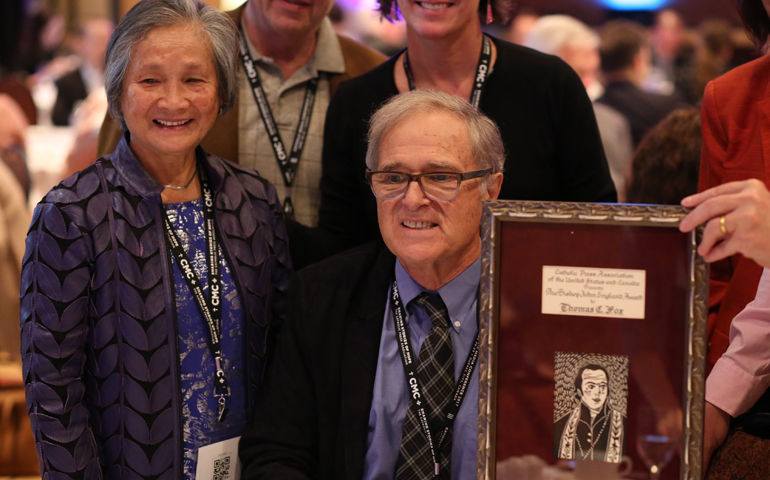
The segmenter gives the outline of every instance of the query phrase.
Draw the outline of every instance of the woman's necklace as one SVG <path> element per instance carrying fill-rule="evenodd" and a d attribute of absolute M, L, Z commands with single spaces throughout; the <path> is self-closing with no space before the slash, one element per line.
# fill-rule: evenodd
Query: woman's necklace
<path fill-rule="evenodd" d="M 185 185 L 181 186 L 165 185 L 164 183 L 163 187 L 168 189 L 175 190 L 180 191 L 178 190 L 183 190 L 189 187 L 196 175 L 197 171 L 197 166 L 194 170 L 192 175 L 188 181 Z"/>

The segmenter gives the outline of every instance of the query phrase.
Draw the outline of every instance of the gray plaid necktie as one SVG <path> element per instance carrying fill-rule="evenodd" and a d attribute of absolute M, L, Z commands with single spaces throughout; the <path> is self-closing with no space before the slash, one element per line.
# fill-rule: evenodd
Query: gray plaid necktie
<path fill-rule="evenodd" d="M 424 292 L 412 301 L 426 310 L 431 320 L 432 327 L 421 348 L 416 373 L 423 392 L 423 398 L 434 444 L 434 448 L 438 448 L 437 442 L 443 429 L 444 411 L 452 396 L 455 387 L 454 372 L 454 356 L 452 343 L 449 332 L 449 317 L 445 304 L 438 295 L 430 295 Z M 396 480 L 421 480 L 435 478 L 435 468 L 428 443 L 418 419 L 415 405 L 410 403 L 404 426 L 396 476 Z M 452 432 L 449 431 L 439 454 L 440 462 L 440 477 L 448 479 L 451 454 Z"/>

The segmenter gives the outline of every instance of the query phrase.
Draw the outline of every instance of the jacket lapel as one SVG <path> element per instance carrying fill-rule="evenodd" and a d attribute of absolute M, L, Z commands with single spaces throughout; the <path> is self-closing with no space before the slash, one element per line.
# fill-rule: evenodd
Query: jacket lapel
<path fill-rule="evenodd" d="M 395 258 L 384 246 L 372 270 L 362 284 L 358 293 L 355 297 L 346 319 L 345 337 L 344 342 L 345 350 L 342 361 L 342 382 L 340 419 L 342 424 L 346 471 L 346 478 L 359 480 L 363 477 L 369 415 L 372 399 L 383 320 L 385 312 L 387 293 L 390 281 L 394 273 Z"/>

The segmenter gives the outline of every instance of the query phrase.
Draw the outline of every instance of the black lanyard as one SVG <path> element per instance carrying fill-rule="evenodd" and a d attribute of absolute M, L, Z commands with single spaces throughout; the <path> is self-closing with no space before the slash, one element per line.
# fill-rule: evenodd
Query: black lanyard
<path fill-rule="evenodd" d="M 215 229 L 215 219 L 213 198 L 204 169 L 198 166 L 203 198 L 203 208 L 205 235 L 207 247 L 207 253 L 206 258 L 208 270 L 210 298 L 207 299 L 202 288 L 202 284 L 176 234 L 168 216 L 163 208 L 166 238 L 172 253 L 178 264 L 180 269 L 201 313 L 209 328 L 209 345 L 214 358 L 216 369 L 214 380 L 214 394 L 219 400 L 219 421 L 224 421 L 228 411 L 225 398 L 230 395 L 230 390 L 222 364 L 221 339 L 222 318 L 221 305 L 221 279 L 220 264 L 218 260 L 218 247 Z"/>
<path fill-rule="evenodd" d="M 419 401 L 422 396 L 422 388 L 416 373 L 416 359 L 411 348 L 408 328 L 406 322 L 406 312 L 400 297 L 396 280 L 393 281 L 391 298 L 393 305 L 393 315 L 399 349 L 411 398 L 417 410 L 417 416 L 427 440 L 435 466 L 435 476 L 439 475 L 440 464 L 438 453 L 452 428 L 458 412 L 470 382 L 472 373 L 479 355 L 479 337 L 477 332 L 473 346 L 467 358 L 459 379 L 455 387 L 452 397 L 444 412 L 443 430 L 439 436 L 436 444 L 434 444 L 423 401 Z"/>
<path fill-rule="evenodd" d="M 483 38 L 482 47 L 474 81 L 474 84 L 469 102 L 474 108 L 478 109 L 484 85 L 487 79 L 490 67 L 492 52 L 491 43 L 488 37 L 484 34 Z M 407 78 L 410 91 L 416 90 L 411 69 L 408 60 L 408 50 L 403 55 L 403 65 Z"/>
<path fill-rule="evenodd" d="M 289 219 L 294 217 L 294 209 L 291 199 L 292 186 L 299 166 L 300 160 L 306 141 L 314 106 L 319 79 L 318 77 L 312 78 L 308 82 L 292 147 L 288 157 L 265 93 L 260 81 L 258 72 L 251 58 L 245 35 L 241 29 L 241 40 L 240 55 L 245 72 L 250 84 L 254 98 L 259 110 L 272 147 L 283 177 L 285 187 L 284 212 Z"/>

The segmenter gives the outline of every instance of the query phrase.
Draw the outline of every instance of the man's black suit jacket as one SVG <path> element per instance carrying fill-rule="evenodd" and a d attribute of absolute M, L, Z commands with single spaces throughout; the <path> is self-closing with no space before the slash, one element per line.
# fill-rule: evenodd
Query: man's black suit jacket
<path fill-rule="evenodd" d="M 55 83 L 58 91 L 57 98 L 52 111 L 52 121 L 54 125 L 61 126 L 69 125 L 69 118 L 77 102 L 85 99 L 88 95 L 87 89 L 79 68 L 78 68 L 59 78 Z"/>
<path fill-rule="evenodd" d="M 596 101 L 616 110 L 626 117 L 630 124 L 634 147 L 638 146 L 645 134 L 670 113 L 676 109 L 686 106 L 674 97 L 643 91 L 631 82 L 623 81 L 616 81 L 608 84 L 603 95 Z"/>
<path fill-rule="evenodd" d="M 240 454 L 243 464 L 243 479 L 288 479 L 359 480 L 363 477 L 368 422 L 389 285 L 394 276 L 395 258 L 382 243 L 371 243 L 343 253 L 301 270 L 292 281 L 288 299 L 289 313 L 278 340 L 274 357 L 269 366 L 264 385 L 257 398 L 251 430 L 243 436 L 240 445 Z"/>

